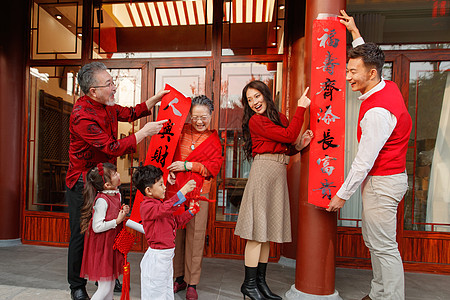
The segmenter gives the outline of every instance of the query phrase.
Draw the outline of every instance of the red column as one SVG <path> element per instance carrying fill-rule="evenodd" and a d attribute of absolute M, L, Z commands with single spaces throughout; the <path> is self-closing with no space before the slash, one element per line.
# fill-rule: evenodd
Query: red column
<path fill-rule="evenodd" d="M 297 100 L 302 94 L 305 87 L 304 82 L 304 68 L 303 64 L 304 46 L 304 21 L 300 16 L 305 16 L 305 5 L 304 1 L 290 0 L 287 4 L 287 21 L 285 24 L 287 31 L 287 46 L 286 50 L 287 54 L 287 73 L 286 98 L 288 113 L 291 118 L 294 115 L 297 108 Z M 297 231 L 299 219 L 297 214 L 299 207 L 298 197 L 301 192 L 299 184 L 300 172 L 301 167 L 300 160 L 300 155 L 295 155 L 290 157 L 290 162 L 287 168 L 287 175 L 289 192 L 291 219 L 292 243 L 285 243 L 281 244 L 281 255 L 291 259 L 295 259 L 298 239 Z M 309 119 L 305 117 L 303 132 L 309 123 Z"/>
<path fill-rule="evenodd" d="M 20 212 L 23 182 L 22 177 L 24 150 L 23 145 L 24 137 L 24 122 L 26 102 L 25 89 L 26 59 L 28 38 L 27 24 L 29 17 L 29 1 L 25 0 L 4 2 L 0 15 L 2 32 L 0 43 L 0 208 L 0 242 L 20 238 Z"/>
<path fill-rule="evenodd" d="M 296 271 L 295 286 L 287 294 L 288 299 L 301 299 L 303 294 L 316 295 L 319 300 L 321 296 L 330 295 L 335 296 L 327 299 L 340 299 L 335 289 L 335 253 L 337 226 L 337 217 L 336 213 L 329 213 L 323 210 L 316 208 L 308 203 L 308 194 L 301 191 L 307 191 L 308 187 L 309 152 L 307 150 L 303 152 L 301 159 L 301 166 L 299 202 L 297 236 Z M 346 0 L 306 0 L 304 50 L 303 61 L 305 86 L 309 86 L 311 81 L 311 55 L 312 51 L 311 47 L 312 43 L 311 38 L 313 20 L 317 18 L 319 13 L 335 14 L 339 15 L 339 9 L 345 9 Z M 296 91 L 290 94 L 300 96 L 304 87 L 292 85 L 291 89 Z"/>

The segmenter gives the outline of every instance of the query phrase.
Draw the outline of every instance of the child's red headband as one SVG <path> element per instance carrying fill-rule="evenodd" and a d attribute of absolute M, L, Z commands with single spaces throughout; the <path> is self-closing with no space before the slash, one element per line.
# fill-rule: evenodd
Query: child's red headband
<path fill-rule="evenodd" d="M 97 164 L 98 171 L 100 176 L 101 176 L 103 183 L 105 183 L 104 176 L 104 174 L 103 163 L 98 163 L 100 164 Z"/>

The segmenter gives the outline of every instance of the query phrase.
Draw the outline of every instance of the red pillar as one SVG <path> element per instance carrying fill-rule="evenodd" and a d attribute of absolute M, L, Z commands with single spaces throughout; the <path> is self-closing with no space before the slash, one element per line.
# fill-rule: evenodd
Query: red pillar
<path fill-rule="evenodd" d="M 294 115 L 297 107 L 297 100 L 301 95 L 305 87 L 304 82 L 304 68 L 303 64 L 304 46 L 304 20 L 301 16 L 305 16 L 305 1 L 290 0 L 287 4 L 287 19 L 285 24 L 287 31 L 287 73 L 286 98 L 288 113 L 291 118 Z M 297 230 L 299 221 L 298 216 L 299 203 L 298 199 L 301 192 L 299 184 L 300 172 L 301 167 L 300 160 L 300 155 L 295 155 L 290 157 L 290 162 L 287 168 L 287 174 L 289 193 L 291 217 L 291 221 L 292 243 L 285 243 L 281 244 L 281 255 L 291 259 L 295 259 L 297 246 L 298 236 Z M 305 119 L 302 133 L 309 123 L 308 119 Z"/>
<path fill-rule="evenodd" d="M 23 179 L 22 175 L 24 151 L 24 122 L 26 102 L 25 89 L 26 59 L 29 33 L 27 26 L 29 15 L 29 1 L 25 0 L 5 1 L 0 14 L 2 33 L 0 41 L 0 208 L 0 244 L 17 243 L 20 236 L 20 210 L 22 199 Z"/>
<path fill-rule="evenodd" d="M 288 299 L 304 299 L 306 295 L 310 299 L 334 299 L 341 299 L 335 289 L 335 253 L 337 226 L 337 217 L 336 213 L 329 213 L 323 210 L 316 208 L 308 203 L 308 194 L 302 191 L 308 190 L 309 150 L 305 150 L 302 155 L 301 160 L 300 185 L 297 234 L 296 273 L 295 284 L 286 295 Z M 301 86 L 292 84 L 290 94 L 297 98 L 301 95 L 305 86 L 310 86 L 311 78 L 311 62 L 312 44 L 311 37 L 313 20 L 317 18 L 319 13 L 323 13 L 339 15 L 340 9 L 345 9 L 346 0 L 306 0 L 304 47 L 303 63 L 304 69 L 304 87 Z"/>

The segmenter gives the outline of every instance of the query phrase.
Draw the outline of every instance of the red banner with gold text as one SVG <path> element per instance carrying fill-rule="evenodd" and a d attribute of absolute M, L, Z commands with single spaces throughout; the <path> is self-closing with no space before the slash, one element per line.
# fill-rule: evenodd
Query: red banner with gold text
<path fill-rule="evenodd" d="M 344 180 L 345 113 L 345 93 L 346 83 L 345 79 L 346 63 L 346 27 L 340 23 L 337 17 L 324 17 L 313 21 L 312 44 L 311 81 L 310 93 L 311 97 L 310 116 L 310 129 L 315 133 L 315 138 L 311 143 L 310 148 L 309 171 L 308 202 L 314 205 L 325 208 Z"/>
<path fill-rule="evenodd" d="M 159 112 L 158 111 L 157 121 L 167 119 L 168 121 L 164 125 L 160 132 L 152 137 L 150 143 L 145 160 L 144 165 L 153 165 L 160 168 L 163 172 L 164 183 L 167 179 L 169 172 L 167 168 L 172 162 L 173 158 L 181 133 L 184 124 L 190 109 L 191 103 L 191 99 L 185 96 L 166 83 L 165 90 L 170 90 L 170 93 L 167 94 L 162 98 Z M 143 195 L 137 190 L 130 218 L 133 221 L 137 223 L 141 223 L 140 208 L 140 204 L 143 199 Z M 131 226 L 133 229 L 137 229 Z M 127 221 L 127 226 L 129 225 Z"/>

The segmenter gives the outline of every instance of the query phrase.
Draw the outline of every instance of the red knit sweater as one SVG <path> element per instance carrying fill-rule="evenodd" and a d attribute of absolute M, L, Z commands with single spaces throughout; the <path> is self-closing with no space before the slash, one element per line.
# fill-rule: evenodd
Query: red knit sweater
<path fill-rule="evenodd" d="M 266 116 L 254 114 L 249 121 L 249 126 L 252 142 L 252 155 L 267 153 L 281 153 L 290 155 L 294 154 L 290 149 L 290 144 L 294 143 L 299 134 L 303 124 L 305 108 L 301 107 L 297 107 L 296 112 L 289 124 L 287 117 L 280 113 L 280 118 L 282 123 L 286 128 L 275 124 Z"/>

